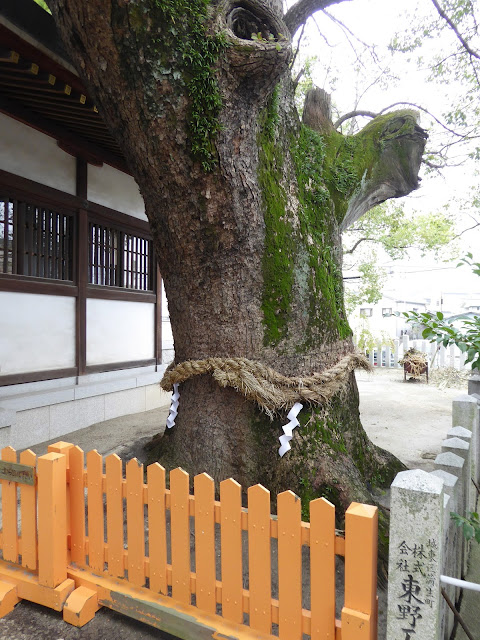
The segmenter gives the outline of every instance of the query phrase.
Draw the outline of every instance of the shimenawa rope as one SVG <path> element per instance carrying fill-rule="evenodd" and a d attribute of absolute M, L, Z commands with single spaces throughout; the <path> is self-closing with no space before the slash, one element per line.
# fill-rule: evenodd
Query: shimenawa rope
<path fill-rule="evenodd" d="M 370 371 L 371 367 L 364 355 L 358 352 L 350 352 L 331 368 L 305 377 L 296 376 L 290 377 L 284 376 L 273 369 L 257 361 L 253 361 L 246 358 L 209 358 L 201 360 L 189 360 L 176 365 L 172 363 L 163 376 L 160 386 L 167 391 L 173 391 L 173 384 L 178 384 L 194 376 L 210 373 L 221 387 L 232 387 L 254 402 L 271 417 L 277 412 L 291 407 L 294 403 L 302 401 L 317 405 L 326 403 L 343 388 L 347 381 L 348 374 L 354 369 L 359 368 Z"/>

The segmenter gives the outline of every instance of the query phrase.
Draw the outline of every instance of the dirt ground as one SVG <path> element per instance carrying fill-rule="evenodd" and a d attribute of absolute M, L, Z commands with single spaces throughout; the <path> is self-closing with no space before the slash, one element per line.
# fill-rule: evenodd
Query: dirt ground
<path fill-rule="evenodd" d="M 423 375 L 419 381 L 411 380 L 404 381 L 403 371 L 392 369 L 380 369 L 371 374 L 359 370 L 356 375 L 360 396 L 360 412 L 363 425 L 372 441 L 379 446 L 392 452 L 410 468 L 419 468 L 429 471 L 433 470 L 433 460 L 440 451 L 442 442 L 451 426 L 451 404 L 453 399 L 459 395 L 467 393 L 467 387 L 441 389 L 431 383 L 427 384 Z"/>
<path fill-rule="evenodd" d="M 378 370 L 371 374 L 357 372 L 357 379 L 360 395 L 360 410 L 363 424 L 370 438 L 378 445 L 393 452 L 410 468 L 421 468 L 428 471 L 433 468 L 433 459 L 440 450 L 442 441 L 451 425 L 451 400 L 459 394 L 466 393 L 466 389 L 440 389 L 424 381 L 418 382 L 403 382 L 403 372 L 399 370 Z M 125 618 L 106 609 L 101 609 L 92 621 L 80 630 L 64 623 L 61 614 L 27 602 L 22 602 L 7 616 L 0 620 L 0 640 L 114 640 L 119 637 L 123 640 L 175 639 L 170 636 L 138 622 Z M 115 452 L 125 459 L 135 456 L 141 458 L 143 444 L 164 425 L 169 407 L 145 413 L 114 419 L 74 433 L 64 439 L 75 443 L 86 451 L 94 447 L 103 455 Z M 385 640 L 386 593 L 382 590 L 379 594 L 379 640 Z M 32 447 L 37 454 L 45 454 L 48 442 Z"/>

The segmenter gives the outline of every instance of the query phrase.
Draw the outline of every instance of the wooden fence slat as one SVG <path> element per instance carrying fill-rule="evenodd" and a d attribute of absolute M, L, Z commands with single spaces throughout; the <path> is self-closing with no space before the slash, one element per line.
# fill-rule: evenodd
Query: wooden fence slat
<path fill-rule="evenodd" d="M 391 349 L 390 345 L 387 345 L 386 348 L 385 352 L 386 354 L 386 366 L 387 368 L 391 368 Z"/>
<path fill-rule="evenodd" d="M 21 546 L 22 566 L 30 570 L 35 570 L 37 567 L 37 509 L 36 502 L 37 498 L 36 491 L 36 486 L 22 485 L 20 486 L 21 512 L 21 534 L 22 542 Z M 30 450 L 25 450 L 20 455 L 20 464 L 24 464 L 36 468 L 36 455 Z"/>
<path fill-rule="evenodd" d="M 66 507 L 66 455 L 51 452 L 38 458 L 38 576 L 39 584 L 51 588 L 55 588 L 67 579 L 67 530 Z"/>
<path fill-rule="evenodd" d="M 270 527 L 270 492 L 261 485 L 256 485 L 248 489 L 248 543 L 250 607 L 249 605 L 250 627 L 258 631 L 266 633 L 271 633 L 271 550 Z"/>
<path fill-rule="evenodd" d="M 87 453 L 87 481 L 88 529 L 89 567 L 96 571 L 103 572 L 104 568 L 104 513 L 103 504 L 102 471 L 103 462 L 101 456 L 95 449 Z"/>
<path fill-rule="evenodd" d="M 214 481 L 208 474 L 202 473 L 194 477 L 195 513 L 195 555 L 196 577 L 196 606 L 208 613 L 216 614 L 216 578 L 215 555 L 215 542 Z"/>
<path fill-rule="evenodd" d="M 446 347 L 443 346 L 443 344 L 440 348 L 438 358 L 440 367 L 445 367 L 446 351 Z"/>
<path fill-rule="evenodd" d="M 376 637 L 377 613 L 377 546 L 378 524 L 378 507 L 356 503 L 352 503 L 347 510 L 345 516 L 345 596 L 344 607 L 342 611 L 342 640 L 357 640 L 355 630 L 357 619 L 363 623 L 364 638 L 372 640 Z M 365 615 L 370 616 L 365 622 Z"/>
<path fill-rule="evenodd" d="M 222 588 L 222 614 L 224 618 L 239 624 L 243 623 L 243 586 L 242 563 L 241 492 L 241 485 L 231 478 L 220 482 L 221 520 L 221 566 Z"/>
<path fill-rule="evenodd" d="M 147 467 L 148 499 L 148 520 L 149 542 L 149 552 L 150 568 L 149 581 L 150 589 L 158 593 L 168 594 L 167 575 L 166 514 L 165 502 L 166 488 L 165 470 L 159 463 L 155 463 Z"/>
<path fill-rule="evenodd" d="M 181 467 L 170 472 L 171 516 L 171 543 L 172 565 L 172 597 L 185 604 L 191 604 L 190 579 L 190 540 L 189 517 L 189 476 Z"/>
<path fill-rule="evenodd" d="M 311 640 L 335 640 L 335 506 L 322 497 L 310 502 L 310 552 Z"/>
<path fill-rule="evenodd" d="M 18 534 L 17 511 L 17 484 L 13 482 L 2 480 L 2 519 L 3 541 L 3 558 L 7 561 L 17 563 L 18 559 Z M 1 456 L 3 461 L 12 462 L 17 463 L 16 451 L 11 447 L 6 447 L 2 449 Z"/>
<path fill-rule="evenodd" d="M 451 368 L 455 368 L 455 366 L 456 344 L 452 344 L 449 348 L 449 365 Z"/>
<path fill-rule="evenodd" d="M 113 576 L 117 577 L 124 578 L 124 528 L 123 505 L 122 461 L 118 455 L 112 454 L 106 458 L 105 462 L 106 470 L 106 506 L 107 528 L 108 558 L 108 573 Z"/>
<path fill-rule="evenodd" d="M 277 500 L 278 528 L 278 568 L 279 590 L 279 637 L 283 640 L 301 640 L 303 636 L 302 627 L 302 552 L 301 529 L 301 501 L 292 491 L 286 491 L 278 495 Z"/>
<path fill-rule="evenodd" d="M 84 480 L 84 451 L 75 445 L 69 452 L 70 478 L 69 488 L 70 502 L 70 523 L 71 545 L 71 561 L 78 566 L 85 566 L 85 503 Z"/>
<path fill-rule="evenodd" d="M 127 534 L 128 554 L 127 559 L 128 581 L 134 585 L 140 587 L 145 584 L 145 548 L 143 490 L 143 466 L 135 457 L 126 464 L 127 514 Z"/>
<path fill-rule="evenodd" d="M 56 443 L 50 444 L 47 448 L 47 452 L 53 452 L 66 455 L 66 462 L 67 474 L 70 467 L 70 462 L 69 455 L 74 445 L 70 443 L 63 441 L 57 441 Z M 66 518 L 67 516 L 67 535 L 70 541 L 70 549 L 71 547 L 71 514 L 70 497 L 70 493 L 67 489 Z"/>

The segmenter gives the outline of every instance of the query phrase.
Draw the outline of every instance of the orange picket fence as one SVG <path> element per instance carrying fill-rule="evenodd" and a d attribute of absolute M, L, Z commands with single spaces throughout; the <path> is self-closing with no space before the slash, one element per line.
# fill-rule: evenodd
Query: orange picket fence
<path fill-rule="evenodd" d="M 335 507 L 323 498 L 310 501 L 310 522 L 301 522 L 301 500 L 288 490 L 277 496 L 277 516 L 270 514 L 270 494 L 261 484 L 248 488 L 248 508 L 242 508 L 242 487 L 231 478 L 220 483 L 220 501 L 215 501 L 214 482 L 206 473 L 194 477 L 194 495 L 189 494 L 189 475 L 180 468 L 170 472 L 168 487 L 165 470 L 158 463 L 147 467 L 145 479 L 143 466 L 134 458 L 127 463 L 124 478 L 121 458 L 114 454 L 104 459 L 95 451 L 85 452 L 69 443 L 59 442 L 49 448 L 49 453 L 37 459 L 31 451 L 21 453 L 18 465 L 16 452 L 9 447 L 2 450 L 0 466 L 2 513 L 0 576 L 0 616 L 6 615 L 23 598 L 63 612 L 65 621 L 83 627 L 103 605 L 184 639 L 209 638 L 302 640 L 306 636 L 316 640 L 376 640 L 377 632 L 376 566 L 377 558 L 377 508 L 353 502 L 347 511 L 344 537 L 335 531 Z M 336 616 L 336 556 L 344 556 L 344 600 L 339 621 Z"/>

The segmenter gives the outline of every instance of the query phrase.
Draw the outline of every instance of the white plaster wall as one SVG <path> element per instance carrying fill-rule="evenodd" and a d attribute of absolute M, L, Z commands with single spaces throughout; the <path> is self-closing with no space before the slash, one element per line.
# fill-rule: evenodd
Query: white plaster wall
<path fill-rule="evenodd" d="M 174 346 L 173 336 L 169 316 L 168 303 L 165 292 L 163 283 L 162 279 L 162 303 L 161 301 L 162 309 L 162 350 L 173 350 Z"/>
<path fill-rule="evenodd" d="M 131 176 L 104 163 L 103 167 L 88 166 L 88 200 L 116 210 L 140 219 L 146 220 L 144 203 L 135 180 Z"/>
<path fill-rule="evenodd" d="M 0 292 L 0 375 L 71 367 L 75 366 L 75 298 L 11 292 Z"/>
<path fill-rule="evenodd" d="M 23 124 L 4 114 L 0 113 L 0 169 L 43 184 L 74 195 L 76 188 L 76 162 L 74 157 L 61 150 L 54 139 Z"/>
<path fill-rule="evenodd" d="M 154 325 L 155 311 L 154 304 L 136 302 L 87 299 L 87 365 L 105 364 L 128 361 L 149 359 L 154 357 Z"/>

